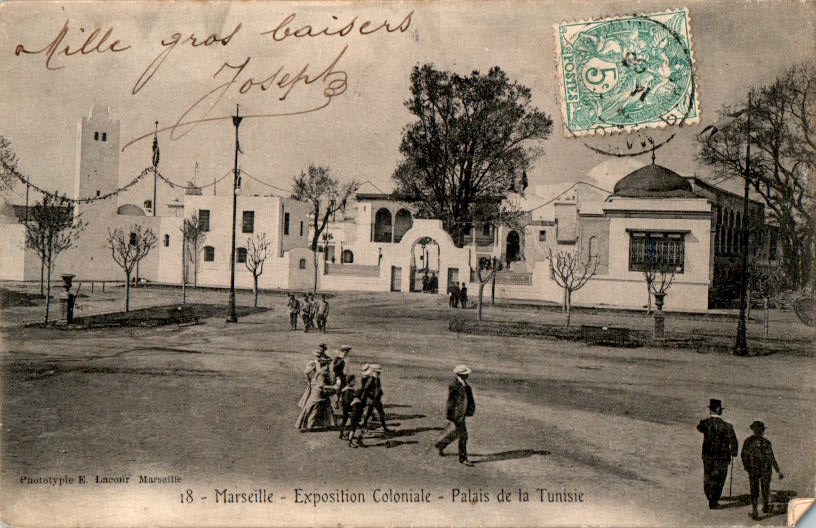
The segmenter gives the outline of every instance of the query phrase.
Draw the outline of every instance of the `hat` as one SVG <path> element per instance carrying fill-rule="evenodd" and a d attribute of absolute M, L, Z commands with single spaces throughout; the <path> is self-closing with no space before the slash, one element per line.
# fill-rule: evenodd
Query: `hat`
<path fill-rule="evenodd" d="M 722 404 L 721 400 L 717 399 L 710 399 L 709 404 L 709 408 L 710 410 L 716 412 L 724 410 Z"/>
<path fill-rule="evenodd" d="M 764 431 L 766 428 L 763 422 L 758 420 L 755 421 L 750 424 L 750 429 L 755 432 L 762 431 Z"/>
<path fill-rule="evenodd" d="M 457 375 L 468 375 L 473 371 L 465 365 L 464 364 L 460 364 L 455 367 L 453 372 Z"/>
<path fill-rule="evenodd" d="M 361 369 L 363 373 L 369 372 L 370 370 L 370 365 L 366 363 L 366 364 L 363 365 Z"/>
<path fill-rule="evenodd" d="M 382 366 L 378 364 L 371 364 L 369 365 L 369 369 L 370 371 L 380 373 L 382 370 Z"/>
<path fill-rule="evenodd" d="M 351 350 L 353 348 L 349 345 L 344 345 L 339 348 L 342 351 L 347 352 Z"/>

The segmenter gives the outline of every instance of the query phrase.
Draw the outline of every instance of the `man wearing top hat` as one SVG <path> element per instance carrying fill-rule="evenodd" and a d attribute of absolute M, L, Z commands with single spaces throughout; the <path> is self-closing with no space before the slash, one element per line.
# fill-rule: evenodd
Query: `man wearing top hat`
<path fill-rule="evenodd" d="M 442 433 L 435 445 L 440 456 L 444 456 L 443 449 L 458 437 L 458 450 L 459 462 L 468 466 L 474 465 L 468 460 L 467 451 L 467 438 L 466 417 L 473 416 L 475 412 L 475 402 L 471 388 L 467 381 L 468 376 L 472 371 L 466 365 L 460 364 L 454 368 L 455 380 L 449 385 L 447 404 L 446 417 L 449 423 Z"/>
<path fill-rule="evenodd" d="M 733 426 L 721 418 L 723 410 L 722 402 L 717 399 L 711 399 L 709 403 L 710 417 L 700 421 L 696 429 L 704 434 L 702 449 L 702 455 L 704 474 L 704 491 L 709 503 L 709 509 L 716 509 L 728 474 L 728 468 L 732 458 L 738 456 L 738 442 Z"/>
<path fill-rule="evenodd" d="M 749 428 L 755 433 L 744 441 L 741 456 L 744 469 L 748 472 L 752 505 L 751 518 L 758 519 L 757 509 L 759 496 L 761 490 L 763 505 L 763 513 L 769 513 L 770 484 L 772 475 L 772 469 L 776 471 L 780 479 L 784 478 L 776 461 L 770 441 L 764 438 L 765 426 L 762 421 L 754 421 Z"/>

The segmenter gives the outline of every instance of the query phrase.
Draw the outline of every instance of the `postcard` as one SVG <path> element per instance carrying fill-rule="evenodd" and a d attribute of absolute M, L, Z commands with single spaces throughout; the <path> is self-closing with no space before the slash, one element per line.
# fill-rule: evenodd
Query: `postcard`
<path fill-rule="evenodd" d="M 7 526 L 706 526 L 779 525 L 800 517 L 816 493 L 814 354 L 814 170 L 816 166 L 816 7 L 808 2 L 599 1 L 29 2 L 0 2 L 0 398 L 0 520 Z"/>

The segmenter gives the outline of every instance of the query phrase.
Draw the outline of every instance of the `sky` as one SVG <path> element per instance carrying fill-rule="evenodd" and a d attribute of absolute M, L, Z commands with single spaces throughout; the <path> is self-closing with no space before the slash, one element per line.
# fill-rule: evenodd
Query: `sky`
<path fill-rule="evenodd" d="M 228 172 L 233 166 L 235 130 L 229 117 L 239 103 L 241 115 L 278 115 L 245 119 L 240 125 L 241 169 L 269 186 L 244 177 L 244 193 L 286 195 L 292 178 L 311 164 L 328 166 L 337 179 L 372 182 L 365 190 L 391 190 L 391 175 L 400 160 L 399 145 L 403 128 L 412 118 L 402 103 L 409 97 L 409 75 L 414 65 L 432 62 L 439 68 L 465 74 L 497 65 L 532 90 L 534 105 L 554 118 L 553 132 L 543 144 L 545 153 L 528 173 L 531 191 L 551 188 L 551 184 L 585 180 L 590 169 L 611 158 L 591 151 L 587 146 L 625 152 L 625 141 L 643 141 L 647 135 L 659 142 L 676 132 L 675 139 L 657 152 L 657 162 L 683 175 L 709 176 L 710 170 L 696 161 L 696 133 L 716 119 L 719 108 L 743 100 L 748 88 L 769 83 L 786 68 L 809 58 L 814 52 L 815 5 L 795 2 L 688 2 L 701 121 L 698 125 L 603 137 L 564 137 L 557 91 L 554 24 L 624 14 L 643 14 L 677 7 L 674 2 L 559 2 L 494 1 L 427 3 L 280 2 L 208 3 L 109 3 L 8 2 L 0 5 L 0 50 L 4 70 L 0 86 L 0 133 L 11 139 L 22 170 L 40 187 L 63 192 L 74 190 L 77 123 L 96 104 L 108 106 L 121 125 L 121 147 L 154 129 L 172 126 L 192 107 L 189 117 L 203 117 L 205 105 L 211 106 L 209 117 L 225 117 L 196 126 L 160 133 L 161 173 L 179 185 L 191 180 L 203 185 Z M 120 153 L 120 185 L 128 182 L 151 163 L 151 136 L 131 144 Z M 309 23 L 315 33 L 327 26 L 334 33 L 353 21 L 354 29 L 345 36 L 283 37 L 286 19 L 291 33 Z M 311 81 L 280 88 L 260 83 L 274 74 L 292 79 L 305 67 Z M 67 31 L 47 65 L 47 53 L 15 55 L 18 44 L 33 52 L 47 47 L 67 24 Z M 145 180 L 120 200 L 137 203 L 152 196 L 152 181 Z M 139 90 L 137 82 L 156 57 L 165 59 Z M 66 56 L 61 50 L 76 51 L 97 27 L 97 39 L 82 52 Z M 179 194 L 160 183 L 160 205 Z M 361 35 L 359 29 L 373 30 L 385 20 L 393 30 Z M 113 31 L 98 52 L 93 46 L 108 29 Z M 25 188 L 18 185 L 10 200 L 19 204 Z M 124 50 L 116 52 L 107 49 L 116 39 Z M 227 42 L 205 40 L 213 33 L 219 40 L 234 32 Z M 335 61 L 330 75 L 317 77 Z M 183 40 L 195 34 L 197 46 Z M 226 192 L 226 180 L 217 187 Z"/>

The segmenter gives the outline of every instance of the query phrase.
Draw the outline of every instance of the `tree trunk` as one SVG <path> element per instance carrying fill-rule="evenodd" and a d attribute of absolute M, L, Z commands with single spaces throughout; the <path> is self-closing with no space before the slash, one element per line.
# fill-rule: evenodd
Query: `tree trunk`
<path fill-rule="evenodd" d="M 565 286 L 563 297 L 562 312 L 567 312 L 568 308 L 568 290 Z"/>
<path fill-rule="evenodd" d="M 198 261 L 197 258 L 199 252 L 197 246 L 193 248 L 195 252 L 193 256 L 192 254 L 192 259 L 194 266 L 194 287 L 197 288 Z"/>
<path fill-rule="evenodd" d="M 44 276 L 45 264 L 45 260 L 44 256 L 41 260 L 41 274 L 40 287 L 40 291 L 41 297 L 44 296 Z"/>
<path fill-rule="evenodd" d="M 652 304 L 651 299 L 652 297 L 651 292 L 650 285 L 647 281 L 647 316 L 650 316 L 652 312 Z"/>
<path fill-rule="evenodd" d="M 764 323 L 763 334 L 765 338 L 769 338 L 769 301 L 766 296 L 763 301 Z"/>
<path fill-rule="evenodd" d="M 746 293 L 746 321 L 750 321 L 751 309 L 751 290 L 747 288 Z"/>
<path fill-rule="evenodd" d="M 258 304 L 258 275 L 255 275 L 253 271 L 254 283 L 254 307 L 257 308 Z"/>
<path fill-rule="evenodd" d="M 316 248 L 313 252 L 314 279 L 313 293 L 317 293 L 318 283 L 318 254 Z"/>
<path fill-rule="evenodd" d="M 186 245 L 186 241 L 183 241 L 182 246 L 182 299 L 183 305 L 186 305 L 186 274 L 187 268 Z"/>
<path fill-rule="evenodd" d="M 46 302 L 45 307 L 45 315 L 44 322 L 46 326 L 49 321 L 50 299 L 51 277 L 52 271 L 52 267 L 50 262 L 47 268 L 47 284 L 45 294 L 45 298 Z"/>
<path fill-rule="evenodd" d="M 127 279 L 126 282 L 126 290 L 125 309 L 125 313 L 129 312 L 129 306 L 130 284 L 130 274 L 128 271 L 126 274 Z"/>
<path fill-rule="evenodd" d="M 491 288 L 491 305 L 494 305 L 495 301 L 495 293 L 496 279 L 496 275 L 495 271 L 494 271 L 491 283 L 492 283 Z"/>
<path fill-rule="evenodd" d="M 566 327 L 570 327 L 571 311 L 571 292 L 568 291 L 570 290 L 565 290 L 566 306 Z"/>
<path fill-rule="evenodd" d="M 480 281 L 478 296 L 477 317 L 477 321 L 480 322 L 482 321 L 482 317 L 483 295 L 483 291 L 486 284 L 486 280 L 485 282 Z"/>

